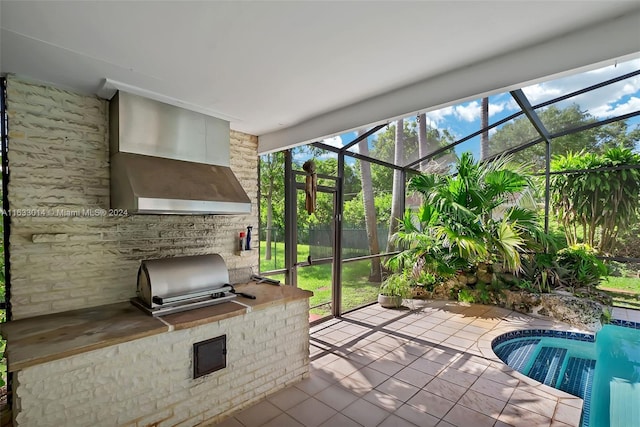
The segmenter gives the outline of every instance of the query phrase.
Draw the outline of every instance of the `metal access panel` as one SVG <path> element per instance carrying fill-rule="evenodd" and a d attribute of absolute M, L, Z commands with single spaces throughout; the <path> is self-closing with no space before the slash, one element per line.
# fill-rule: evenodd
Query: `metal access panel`
<path fill-rule="evenodd" d="M 227 352 L 226 341 L 226 335 L 221 336 L 193 344 L 193 379 L 212 373 L 226 367 L 226 356 Z"/>

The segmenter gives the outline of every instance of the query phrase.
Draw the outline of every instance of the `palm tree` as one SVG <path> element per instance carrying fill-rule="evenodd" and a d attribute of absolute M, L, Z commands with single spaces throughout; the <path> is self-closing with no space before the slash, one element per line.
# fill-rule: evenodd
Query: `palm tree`
<path fill-rule="evenodd" d="M 390 252 L 394 250 L 394 246 L 392 240 L 394 234 L 398 228 L 399 220 L 402 216 L 402 210 L 403 208 L 400 199 L 404 189 L 404 182 L 402 182 L 402 175 L 400 170 L 395 169 L 393 176 L 392 199 L 391 212 L 389 228 L 389 237 L 387 247 L 387 252 Z M 395 137 L 394 164 L 400 166 L 404 166 L 404 123 L 403 119 L 400 119 L 396 122 Z"/>
<path fill-rule="evenodd" d="M 369 162 L 360 160 L 360 167 L 362 182 L 362 189 L 365 218 L 365 226 L 370 254 L 372 255 L 380 253 L 377 232 L 377 224 L 372 181 L 371 166 Z M 371 258 L 371 267 L 369 280 L 372 282 L 381 282 L 382 279 L 380 258 Z M 368 140 L 365 138 L 358 143 L 360 155 L 369 156 Z M 365 130 L 358 130 L 358 136 L 362 135 Z"/>
<path fill-rule="evenodd" d="M 423 174 L 416 176 L 410 181 L 409 189 L 421 193 L 425 199 L 423 205 L 418 213 L 407 212 L 398 232 L 393 238 L 407 249 L 394 259 L 390 266 L 415 268 L 417 264 L 432 274 L 450 273 L 483 262 L 499 262 L 508 271 L 518 271 L 521 266 L 520 251 L 541 249 L 548 240 L 536 212 L 514 204 L 530 189 L 531 181 L 522 168 L 510 167 L 510 157 L 500 158 L 491 163 L 477 163 L 470 153 L 463 153 L 457 163 L 457 175 Z"/>
<path fill-rule="evenodd" d="M 489 155 L 489 138 L 488 131 L 489 105 L 489 101 L 488 97 L 484 97 L 486 98 L 482 98 L 481 107 L 481 130 L 483 130 L 481 137 L 481 145 L 480 156 L 481 160 L 486 159 Z"/>

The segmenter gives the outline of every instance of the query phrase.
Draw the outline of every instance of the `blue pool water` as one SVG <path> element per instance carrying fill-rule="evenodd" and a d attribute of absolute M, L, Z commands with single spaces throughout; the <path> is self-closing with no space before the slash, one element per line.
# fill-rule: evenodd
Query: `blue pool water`
<path fill-rule="evenodd" d="M 581 427 L 615 427 L 640 426 L 640 325 L 633 324 L 628 327 L 605 325 L 596 335 L 544 330 L 531 330 L 511 332 L 497 337 L 493 342 L 493 350 L 499 358 L 516 370 L 545 384 L 582 398 L 584 402 Z"/>

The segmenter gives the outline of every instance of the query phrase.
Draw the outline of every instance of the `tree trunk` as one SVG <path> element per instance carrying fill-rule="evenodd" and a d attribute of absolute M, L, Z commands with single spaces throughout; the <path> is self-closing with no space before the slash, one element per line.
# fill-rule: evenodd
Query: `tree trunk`
<path fill-rule="evenodd" d="M 404 184 L 402 181 L 402 176 L 400 170 L 394 170 L 393 181 L 392 199 L 391 214 L 387 247 L 387 252 L 390 252 L 394 250 L 394 246 L 391 241 L 391 238 L 397 230 L 399 221 L 397 220 L 403 216 L 401 200 L 400 201 L 404 188 Z M 401 119 L 396 122 L 396 126 L 394 164 L 401 166 L 404 166 L 404 128 L 403 119 Z"/>
<path fill-rule="evenodd" d="M 481 146 L 480 155 L 481 161 L 489 157 L 489 136 L 487 126 L 488 128 L 489 108 L 489 101 L 487 97 L 482 99 L 481 110 L 481 129 L 484 130 L 481 135 Z"/>
<path fill-rule="evenodd" d="M 265 260 L 271 260 L 272 252 L 271 248 L 272 238 L 272 225 L 273 221 L 272 202 L 273 187 L 274 185 L 272 177 L 269 183 L 269 189 L 267 193 L 266 201 L 267 207 L 266 229 L 265 256 Z"/>
<path fill-rule="evenodd" d="M 421 159 L 429 153 L 429 150 L 427 142 L 426 121 L 426 115 L 423 113 L 418 116 L 418 158 Z M 419 170 L 422 171 L 424 170 L 423 163 L 419 163 Z"/>
<path fill-rule="evenodd" d="M 370 163 L 365 161 L 360 160 L 360 166 L 362 182 L 362 189 L 365 218 L 365 226 L 370 253 L 372 255 L 380 253 L 377 231 L 377 224 L 373 190 L 372 185 L 372 179 Z M 371 282 L 378 283 L 382 281 L 381 266 L 380 258 L 371 258 L 371 267 L 369 281 Z M 366 138 L 358 143 L 360 155 L 369 156 L 368 142 Z M 357 135 L 361 135 L 364 131 L 360 130 Z"/>

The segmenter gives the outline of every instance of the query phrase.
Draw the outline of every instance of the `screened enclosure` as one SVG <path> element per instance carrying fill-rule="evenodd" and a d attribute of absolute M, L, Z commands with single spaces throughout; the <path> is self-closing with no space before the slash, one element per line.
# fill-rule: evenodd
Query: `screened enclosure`
<path fill-rule="evenodd" d="M 400 250 L 392 238 L 405 211 L 418 209 L 425 200 L 407 189 L 407 182 L 417 174 L 456 174 L 455 164 L 464 152 L 481 162 L 490 162 L 507 157 L 533 177 L 536 190 L 526 196 L 519 194 L 510 203 L 525 204 L 538 212 L 541 225 L 553 239 L 556 249 L 577 244 L 589 245 L 608 266 L 607 276 L 600 286 L 611 291 L 617 304 L 640 309 L 640 232 L 638 203 L 640 195 L 640 59 L 536 84 L 397 119 L 277 153 L 260 156 L 260 274 L 278 278 L 285 283 L 313 291 L 310 320 L 337 315 L 376 301 L 380 283 L 390 271 L 385 261 Z M 317 176 L 316 212 L 307 213 L 303 164 L 313 159 Z"/>

